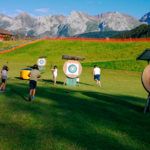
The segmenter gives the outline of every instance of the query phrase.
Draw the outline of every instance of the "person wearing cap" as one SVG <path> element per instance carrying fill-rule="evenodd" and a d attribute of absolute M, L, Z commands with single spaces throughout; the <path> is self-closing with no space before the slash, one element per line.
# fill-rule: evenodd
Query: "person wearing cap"
<path fill-rule="evenodd" d="M 100 76 L 101 72 L 101 69 L 96 65 L 94 65 L 94 68 L 93 73 L 94 79 L 101 88 Z"/>
<path fill-rule="evenodd" d="M 32 69 L 28 76 L 30 77 L 30 84 L 29 82 L 30 87 L 29 100 L 30 101 L 34 99 L 37 85 L 37 79 L 41 77 L 41 75 L 38 68 L 38 65 L 34 65 L 33 67 L 33 71 Z"/>

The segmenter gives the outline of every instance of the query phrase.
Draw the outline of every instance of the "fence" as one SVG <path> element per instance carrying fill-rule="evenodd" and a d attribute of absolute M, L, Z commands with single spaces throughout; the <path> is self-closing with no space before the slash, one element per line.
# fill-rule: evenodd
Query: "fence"
<path fill-rule="evenodd" d="M 43 37 L 43 39 L 56 40 L 66 40 L 81 41 L 89 41 L 93 42 L 91 41 L 96 42 L 150 42 L 150 37 L 149 39 L 135 38 L 123 39 L 119 39 L 105 38 L 101 39 L 93 38 L 79 38 L 65 37 L 55 37 L 57 38 L 49 37 Z"/>

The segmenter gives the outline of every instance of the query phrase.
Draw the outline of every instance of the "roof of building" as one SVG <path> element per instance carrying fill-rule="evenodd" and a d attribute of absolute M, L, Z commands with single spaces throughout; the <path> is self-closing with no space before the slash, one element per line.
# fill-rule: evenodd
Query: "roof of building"
<path fill-rule="evenodd" d="M 0 34 L 10 35 L 14 35 L 12 33 L 6 30 L 2 29 L 0 29 Z"/>
<path fill-rule="evenodd" d="M 143 53 L 136 58 L 138 60 L 145 60 L 150 61 L 150 49 L 146 49 Z"/>

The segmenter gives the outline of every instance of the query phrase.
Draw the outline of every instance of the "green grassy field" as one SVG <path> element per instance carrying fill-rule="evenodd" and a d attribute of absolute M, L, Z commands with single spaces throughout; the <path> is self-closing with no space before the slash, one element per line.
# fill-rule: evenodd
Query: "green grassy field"
<path fill-rule="evenodd" d="M 11 47 L 12 46 L 13 46 L 26 42 L 26 40 L 21 40 L 17 41 L 0 41 L 0 50 Z"/>
<path fill-rule="evenodd" d="M 109 150 L 149 150 L 150 144 L 149 136 L 150 118 L 150 114 L 143 115 L 143 110 L 146 102 L 147 94 L 141 84 L 141 72 L 138 72 L 147 65 L 141 61 L 133 61 L 141 52 L 150 46 L 150 43 L 105 43 L 70 41 L 49 41 L 45 40 L 27 46 L 11 52 L 0 55 L 0 67 L 7 63 L 11 70 L 8 73 L 8 82 L 5 94 L 0 92 L 0 150 Z M 61 59 L 62 54 L 69 54 L 83 56 L 87 59 L 81 63 L 83 64 L 83 71 L 80 79 L 81 83 L 79 87 L 67 87 L 63 85 L 65 78 L 62 69 L 62 67 L 65 61 Z M 47 65 L 45 69 L 42 73 L 42 77 L 38 82 L 38 86 L 36 96 L 34 102 L 28 102 L 29 85 L 29 81 L 19 79 L 20 69 L 25 68 L 34 64 L 35 64 L 39 56 L 48 56 L 47 61 Z M 101 77 L 102 87 L 98 87 L 92 78 L 93 63 L 97 62 L 102 69 L 102 73 Z M 58 81 L 56 86 L 53 86 L 52 79 L 52 74 L 50 71 L 50 65 L 58 65 Z M 132 67 L 136 68 L 134 65 L 140 64 L 140 69 L 133 71 L 130 71 Z M 131 63 L 126 63 L 125 67 L 119 67 L 126 61 Z M 111 66 L 108 70 L 107 66 Z M 104 62 L 108 65 L 103 65 Z"/>

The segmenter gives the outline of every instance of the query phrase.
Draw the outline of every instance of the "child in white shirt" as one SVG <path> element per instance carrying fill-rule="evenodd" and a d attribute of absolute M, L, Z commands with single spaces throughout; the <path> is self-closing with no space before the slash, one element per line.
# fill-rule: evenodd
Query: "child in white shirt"
<path fill-rule="evenodd" d="M 54 85 L 56 85 L 57 72 L 57 66 L 54 66 L 54 68 L 50 70 L 53 72 L 53 77 Z"/>
<path fill-rule="evenodd" d="M 100 76 L 101 72 L 101 69 L 96 65 L 94 65 L 94 68 L 93 73 L 94 79 L 101 88 Z"/>

